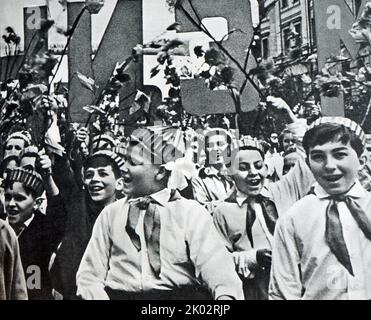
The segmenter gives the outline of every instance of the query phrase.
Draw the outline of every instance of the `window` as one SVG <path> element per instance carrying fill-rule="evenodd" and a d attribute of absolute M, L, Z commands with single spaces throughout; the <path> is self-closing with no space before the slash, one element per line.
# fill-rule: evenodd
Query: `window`
<path fill-rule="evenodd" d="M 294 28 L 296 35 L 294 38 L 295 46 L 300 46 L 302 43 L 302 28 L 300 20 L 299 22 L 298 22 L 294 24 Z"/>
<path fill-rule="evenodd" d="M 264 37 L 262 40 L 262 58 L 265 60 L 267 60 L 269 56 L 269 39 L 268 37 Z"/>
<path fill-rule="evenodd" d="M 283 52 L 287 54 L 290 48 L 290 28 L 286 27 L 288 28 L 283 29 Z"/>
<path fill-rule="evenodd" d="M 317 38 L 316 31 L 315 20 L 313 17 L 311 20 L 311 34 L 312 46 L 315 47 L 317 46 Z"/>
<path fill-rule="evenodd" d="M 281 0 L 281 8 L 283 9 L 288 7 L 288 0 Z"/>
<path fill-rule="evenodd" d="M 287 26 L 282 30 L 283 32 L 283 52 L 286 54 L 293 48 L 301 46 L 302 42 L 302 30 L 301 21 L 297 21 L 295 22 L 291 22 L 289 26 Z"/>

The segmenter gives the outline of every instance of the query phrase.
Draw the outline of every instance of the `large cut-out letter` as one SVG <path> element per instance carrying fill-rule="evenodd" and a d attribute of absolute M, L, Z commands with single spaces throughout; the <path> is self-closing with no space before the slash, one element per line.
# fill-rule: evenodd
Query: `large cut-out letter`
<path fill-rule="evenodd" d="M 251 8 L 250 1 L 246 0 L 205 0 L 201 1 L 193 1 L 192 3 L 200 18 L 203 19 L 213 17 L 224 17 L 228 22 L 228 30 L 239 29 L 243 31 L 231 34 L 224 44 L 234 58 L 243 66 L 246 55 L 246 50 L 249 46 L 253 33 L 253 27 L 251 15 Z M 201 115 L 206 114 L 229 113 L 236 112 L 235 106 L 231 97 L 226 91 L 211 91 L 206 86 L 204 80 L 200 79 L 185 79 L 181 81 L 181 89 L 183 106 L 189 113 Z M 242 111 L 247 111 L 255 108 L 259 101 L 259 96 L 257 92 L 249 82 L 241 98 L 241 107 Z M 176 13 L 176 19 L 182 26 L 182 32 L 192 32 L 199 31 L 187 18 L 180 8 Z M 235 68 L 236 74 L 235 79 L 239 87 L 246 78 L 241 71 L 231 62 L 231 66 Z M 254 68 L 255 64 L 253 57 L 250 55 L 246 70 Z M 184 8 L 193 16 L 194 15 L 188 1 L 183 1 Z M 216 46 L 212 42 L 210 46 Z"/>
<path fill-rule="evenodd" d="M 356 19 L 356 17 L 344 0 L 321 0 L 319 1 L 314 1 L 314 11 L 315 15 L 318 55 L 318 64 L 320 71 L 324 66 L 326 61 L 331 55 L 334 56 L 340 55 L 341 44 L 341 40 L 354 59 L 359 49 L 359 47 L 349 33 L 349 31 Z M 344 116 L 344 98 L 342 94 L 338 97 L 332 98 L 322 96 L 322 109 L 324 115 L 335 115 Z M 368 1 L 367 0 L 363 0 L 360 11 L 360 14 Z"/>

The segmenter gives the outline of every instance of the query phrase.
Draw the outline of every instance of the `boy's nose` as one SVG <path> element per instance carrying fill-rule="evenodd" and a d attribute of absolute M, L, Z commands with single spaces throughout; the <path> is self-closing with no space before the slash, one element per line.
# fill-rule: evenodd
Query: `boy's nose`
<path fill-rule="evenodd" d="M 99 176 L 98 173 L 94 173 L 93 177 L 92 177 L 91 181 L 95 181 L 98 180 Z"/>
<path fill-rule="evenodd" d="M 248 176 L 254 176 L 258 175 L 258 170 L 256 168 L 252 167 L 251 167 L 248 172 Z"/>
<path fill-rule="evenodd" d="M 11 199 L 8 204 L 9 207 L 14 207 L 16 204 L 13 197 L 12 199 L 11 197 Z"/>
<path fill-rule="evenodd" d="M 331 170 L 331 171 L 335 169 L 336 169 L 336 163 L 335 159 L 331 158 L 333 157 L 328 157 L 326 160 L 325 165 L 325 169 L 327 170 Z"/>
<path fill-rule="evenodd" d="M 127 173 L 128 171 L 128 161 L 125 161 L 122 167 L 121 168 L 121 173 Z"/>

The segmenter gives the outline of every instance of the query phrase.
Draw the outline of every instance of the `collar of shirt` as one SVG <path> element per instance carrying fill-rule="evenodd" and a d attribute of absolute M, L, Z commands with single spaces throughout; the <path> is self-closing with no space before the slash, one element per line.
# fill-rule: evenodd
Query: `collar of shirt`
<path fill-rule="evenodd" d="M 32 215 L 28 220 L 24 222 L 25 227 L 28 227 L 31 223 L 34 218 L 35 215 L 33 213 Z"/>
<path fill-rule="evenodd" d="M 147 196 L 154 200 L 162 206 L 165 206 L 168 201 L 170 200 L 171 194 L 171 190 L 167 188 L 165 188 L 153 194 Z M 138 201 L 142 198 L 140 197 L 141 198 L 136 198 L 128 199 L 128 202 L 131 203 Z"/>
<path fill-rule="evenodd" d="M 365 196 L 367 192 L 362 186 L 359 181 L 360 180 L 356 180 L 356 181 L 352 188 L 348 191 L 346 195 L 350 196 L 353 198 L 361 198 Z M 331 197 L 331 195 L 324 190 L 318 183 L 315 183 L 314 188 L 314 192 L 319 199 L 323 199 Z"/>
<path fill-rule="evenodd" d="M 26 228 L 30 225 L 33 220 L 35 215 L 33 213 L 32 215 L 29 219 L 24 222 L 22 227 L 21 229 L 17 231 L 15 229 L 17 236 L 17 237 L 21 237 L 20 236 Z M 9 224 L 8 217 L 7 217 L 5 221 Z"/>
<path fill-rule="evenodd" d="M 247 198 L 247 195 L 236 188 L 236 198 L 237 204 L 240 206 L 238 207 L 242 207 L 243 203 Z"/>
<path fill-rule="evenodd" d="M 208 167 L 204 167 L 204 171 L 205 175 L 210 176 L 214 175 L 217 176 L 218 176 L 219 172 L 217 169 L 212 166 Z"/>

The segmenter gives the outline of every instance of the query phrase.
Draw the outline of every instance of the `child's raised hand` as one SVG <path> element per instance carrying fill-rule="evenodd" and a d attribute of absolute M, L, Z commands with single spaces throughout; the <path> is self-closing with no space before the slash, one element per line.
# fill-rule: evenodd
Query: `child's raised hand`
<path fill-rule="evenodd" d="M 86 142 L 86 140 L 88 136 L 88 129 L 84 127 L 82 127 L 78 129 L 76 133 L 76 138 L 79 143 Z"/>
<path fill-rule="evenodd" d="M 289 117 L 288 121 L 289 123 L 294 122 L 298 119 L 296 117 L 293 113 L 291 109 L 287 103 L 281 98 L 274 97 L 272 96 L 268 96 L 266 100 L 267 101 L 267 105 L 277 116 L 281 114 L 285 115 L 285 113 Z"/>
<path fill-rule="evenodd" d="M 266 100 L 269 106 L 275 108 L 273 109 L 282 110 L 286 110 L 289 108 L 290 108 L 286 102 L 281 98 L 274 97 L 272 96 L 268 96 Z"/>
<path fill-rule="evenodd" d="M 43 149 L 38 152 L 38 162 L 40 170 L 44 173 L 51 173 L 52 167 L 52 162 L 49 156 L 45 153 L 45 149 Z"/>

